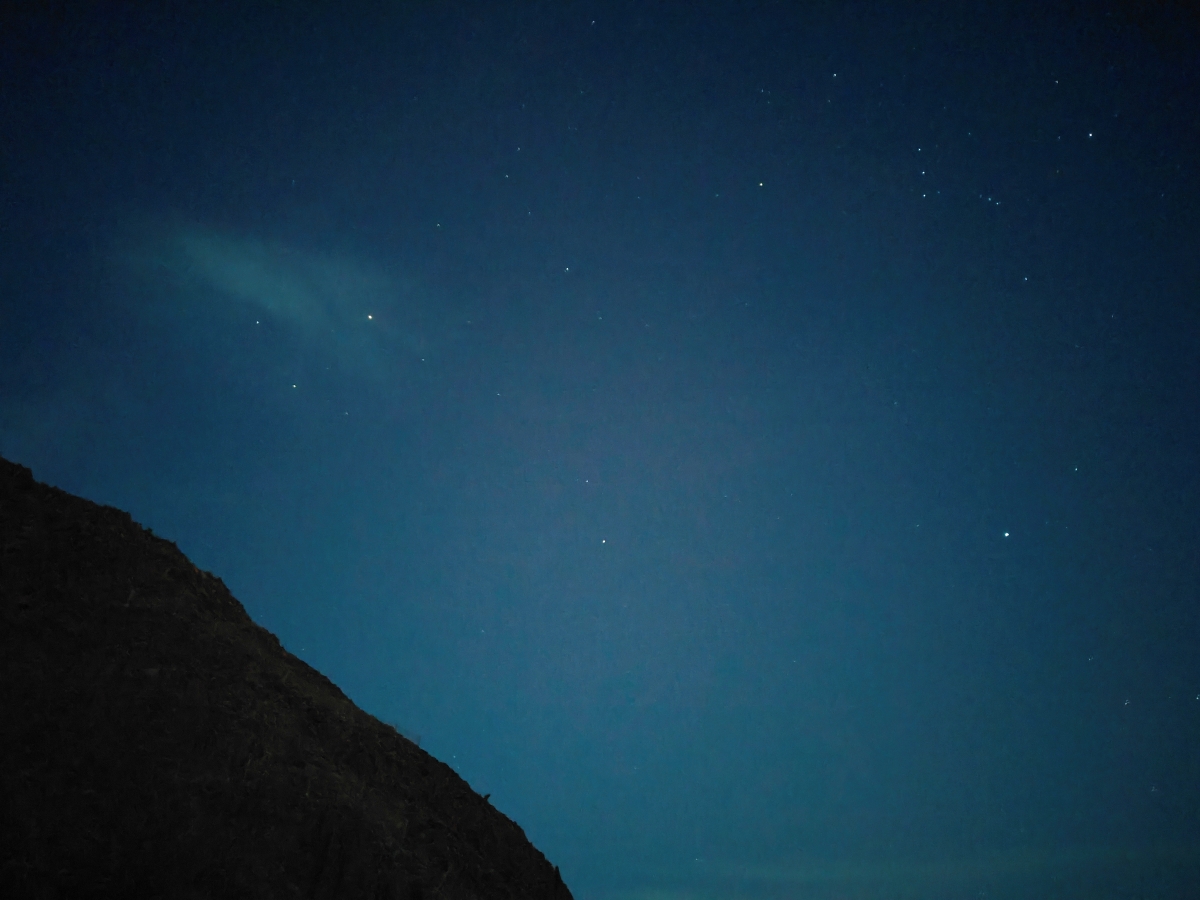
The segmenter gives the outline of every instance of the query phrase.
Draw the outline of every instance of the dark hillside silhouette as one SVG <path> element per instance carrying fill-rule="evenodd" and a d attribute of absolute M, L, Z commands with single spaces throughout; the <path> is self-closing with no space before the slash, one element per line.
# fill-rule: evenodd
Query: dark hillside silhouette
<path fill-rule="evenodd" d="M 274 635 L 254 623 L 219 578 L 196 568 L 172 543 L 154 536 L 124 513 L 37 483 L 27 468 L 0 461 L 0 897 L 371 898 L 521 898 L 571 900 L 560 875 L 515 824 L 474 792 L 453 770 L 351 703 L 327 678 L 284 650 Z"/>

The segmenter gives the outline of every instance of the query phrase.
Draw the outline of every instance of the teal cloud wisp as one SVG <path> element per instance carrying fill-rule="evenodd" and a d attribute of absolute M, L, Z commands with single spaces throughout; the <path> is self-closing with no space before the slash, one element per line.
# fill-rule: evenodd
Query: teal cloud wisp
<path fill-rule="evenodd" d="M 154 238 L 131 242 L 130 248 L 118 256 L 147 280 L 155 297 L 225 309 L 230 314 L 264 319 L 286 330 L 307 351 L 332 358 L 342 370 L 367 377 L 383 377 L 397 365 L 427 359 L 431 351 L 430 341 L 419 324 L 423 315 L 412 290 L 395 279 L 384 267 L 347 255 L 308 250 L 281 242 L 196 226 L 159 228 Z"/>

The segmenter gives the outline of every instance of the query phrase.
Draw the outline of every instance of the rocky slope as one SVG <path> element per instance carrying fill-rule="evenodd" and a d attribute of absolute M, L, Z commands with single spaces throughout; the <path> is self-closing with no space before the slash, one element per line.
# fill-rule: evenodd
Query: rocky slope
<path fill-rule="evenodd" d="M 327 678 L 284 650 L 275 637 L 254 623 L 218 578 L 197 568 L 171 543 L 152 535 L 119 510 L 97 505 L 34 481 L 29 470 L 0 459 L 0 897 L 372 898 L 518 898 L 571 900 L 559 873 L 528 840 L 520 828 L 473 791 L 454 771 L 351 703 Z"/>

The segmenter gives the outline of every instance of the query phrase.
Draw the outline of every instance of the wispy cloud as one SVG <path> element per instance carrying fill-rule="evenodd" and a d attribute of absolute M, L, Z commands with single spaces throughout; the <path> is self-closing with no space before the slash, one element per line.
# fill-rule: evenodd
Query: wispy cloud
<path fill-rule="evenodd" d="M 174 224 L 139 230 L 135 238 L 125 240 L 117 256 L 124 268 L 148 283 L 155 298 L 203 305 L 208 308 L 242 309 L 243 314 L 281 326 L 306 347 L 330 355 L 347 371 L 381 377 L 397 365 L 428 359 L 434 345 L 424 321 L 429 309 L 412 287 L 391 274 L 384 266 L 350 255 L 303 248 L 282 241 L 200 226 Z"/>

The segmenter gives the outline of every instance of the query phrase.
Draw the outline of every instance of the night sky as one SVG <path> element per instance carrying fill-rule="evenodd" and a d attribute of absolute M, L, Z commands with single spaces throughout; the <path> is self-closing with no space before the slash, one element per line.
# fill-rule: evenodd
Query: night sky
<path fill-rule="evenodd" d="M 86 11 L 7 14 L 0 28 L 0 453 L 53 485 L 125 510 L 224 580 L 254 618 L 371 712 L 447 763 L 523 828 L 580 900 L 955 897 L 1193 897 L 1200 875 L 1200 32 L 1186 6 L 954 4 L 543 3 L 90 5 Z"/>

